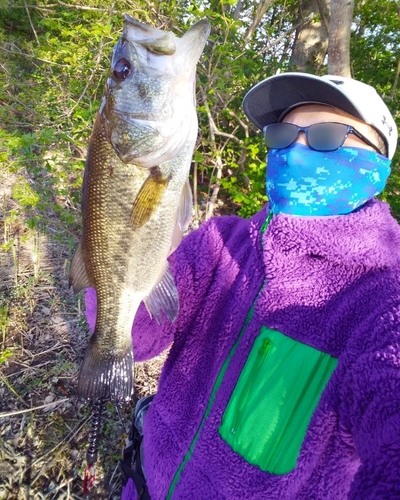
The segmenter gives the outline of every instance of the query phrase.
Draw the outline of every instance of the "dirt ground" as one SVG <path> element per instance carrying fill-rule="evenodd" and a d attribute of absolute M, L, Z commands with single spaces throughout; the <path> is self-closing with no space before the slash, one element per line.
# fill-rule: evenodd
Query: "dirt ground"
<path fill-rule="evenodd" d="M 91 421 L 91 407 L 77 402 L 75 391 L 79 367 L 86 347 L 89 334 L 85 320 L 82 294 L 74 296 L 68 284 L 68 268 L 73 251 L 70 240 L 64 238 L 57 218 L 49 214 L 45 233 L 37 228 L 30 228 L 19 219 L 20 209 L 10 195 L 14 178 L 0 179 L 0 202 L 2 206 L 0 213 L 0 355 L 0 499 L 82 499 L 83 474 L 86 465 L 85 458 Z M 102 419 L 95 481 L 90 498 L 109 499 L 119 498 L 121 480 L 118 465 L 134 407 L 134 401 L 121 410 L 123 427 L 114 407 L 107 403 Z M 165 354 L 149 362 L 136 364 L 136 399 L 156 391 L 158 378 Z"/>

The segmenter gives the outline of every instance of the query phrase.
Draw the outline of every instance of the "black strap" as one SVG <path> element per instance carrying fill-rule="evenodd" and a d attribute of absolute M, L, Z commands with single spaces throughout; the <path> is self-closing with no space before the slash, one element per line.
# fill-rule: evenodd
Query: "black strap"
<path fill-rule="evenodd" d="M 125 464 L 123 460 L 120 461 L 120 469 L 123 476 L 125 480 L 125 485 L 129 478 L 133 479 L 138 495 L 138 500 L 150 500 L 150 498 L 145 480 L 141 475 L 136 472 L 132 468 Z"/>
<path fill-rule="evenodd" d="M 140 451 L 141 443 L 143 438 L 139 433 L 133 421 L 129 438 L 132 443 L 129 447 L 125 448 L 123 453 L 123 457 L 120 461 L 120 469 L 124 479 L 124 485 L 130 477 L 135 485 L 138 495 L 138 500 L 151 500 L 148 491 L 146 482 L 142 468 L 141 462 Z"/>

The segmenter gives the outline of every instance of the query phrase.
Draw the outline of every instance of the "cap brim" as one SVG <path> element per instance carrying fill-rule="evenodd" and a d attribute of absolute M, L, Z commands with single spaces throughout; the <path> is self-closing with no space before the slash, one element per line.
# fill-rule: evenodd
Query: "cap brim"
<path fill-rule="evenodd" d="M 285 73 L 285 74 L 273 76 L 261 82 L 250 90 L 245 96 L 243 100 L 243 108 L 245 113 L 252 122 L 260 129 L 269 124 L 276 123 L 281 116 L 287 109 L 303 103 L 320 103 L 336 107 L 358 118 L 363 119 L 362 115 L 347 97 L 340 91 L 340 87 L 335 84 L 316 76 L 304 73 Z"/>

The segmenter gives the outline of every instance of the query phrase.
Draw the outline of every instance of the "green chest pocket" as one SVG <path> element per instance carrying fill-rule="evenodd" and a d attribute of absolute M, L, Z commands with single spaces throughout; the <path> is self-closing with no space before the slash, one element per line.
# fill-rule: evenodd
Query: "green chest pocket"
<path fill-rule="evenodd" d="M 292 339 L 276 331 L 263 327 L 255 342 L 224 413 L 219 431 L 220 435 L 230 446 L 248 462 L 259 467 L 264 471 L 279 475 L 286 474 L 295 468 L 300 450 L 312 415 L 323 391 L 337 363 L 337 359 L 327 354 Z"/>

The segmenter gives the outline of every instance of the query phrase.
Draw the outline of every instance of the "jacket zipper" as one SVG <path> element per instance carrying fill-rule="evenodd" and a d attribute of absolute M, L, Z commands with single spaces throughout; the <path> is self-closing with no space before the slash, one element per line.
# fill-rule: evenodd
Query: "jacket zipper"
<path fill-rule="evenodd" d="M 201 431 L 207 418 L 211 411 L 215 398 L 217 392 L 223 381 L 224 377 L 232 358 L 235 353 L 239 343 L 245 332 L 253 316 L 256 304 L 260 295 L 266 284 L 267 279 L 265 276 L 263 282 L 255 298 L 247 315 L 243 326 L 234 345 L 231 349 L 226 359 L 219 372 L 215 382 L 206 408 L 195 435 L 191 443 L 187 452 L 177 470 L 171 482 L 166 498 L 166 500 L 170 500 L 184 468 L 186 464 L 190 459 L 192 455 Z M 267 217 L 260 229 L 261 237 L 261 249 L 264 250 L 263 239 L 266 230 L 273 216 L 272 212 L 269 212 Z"/>

